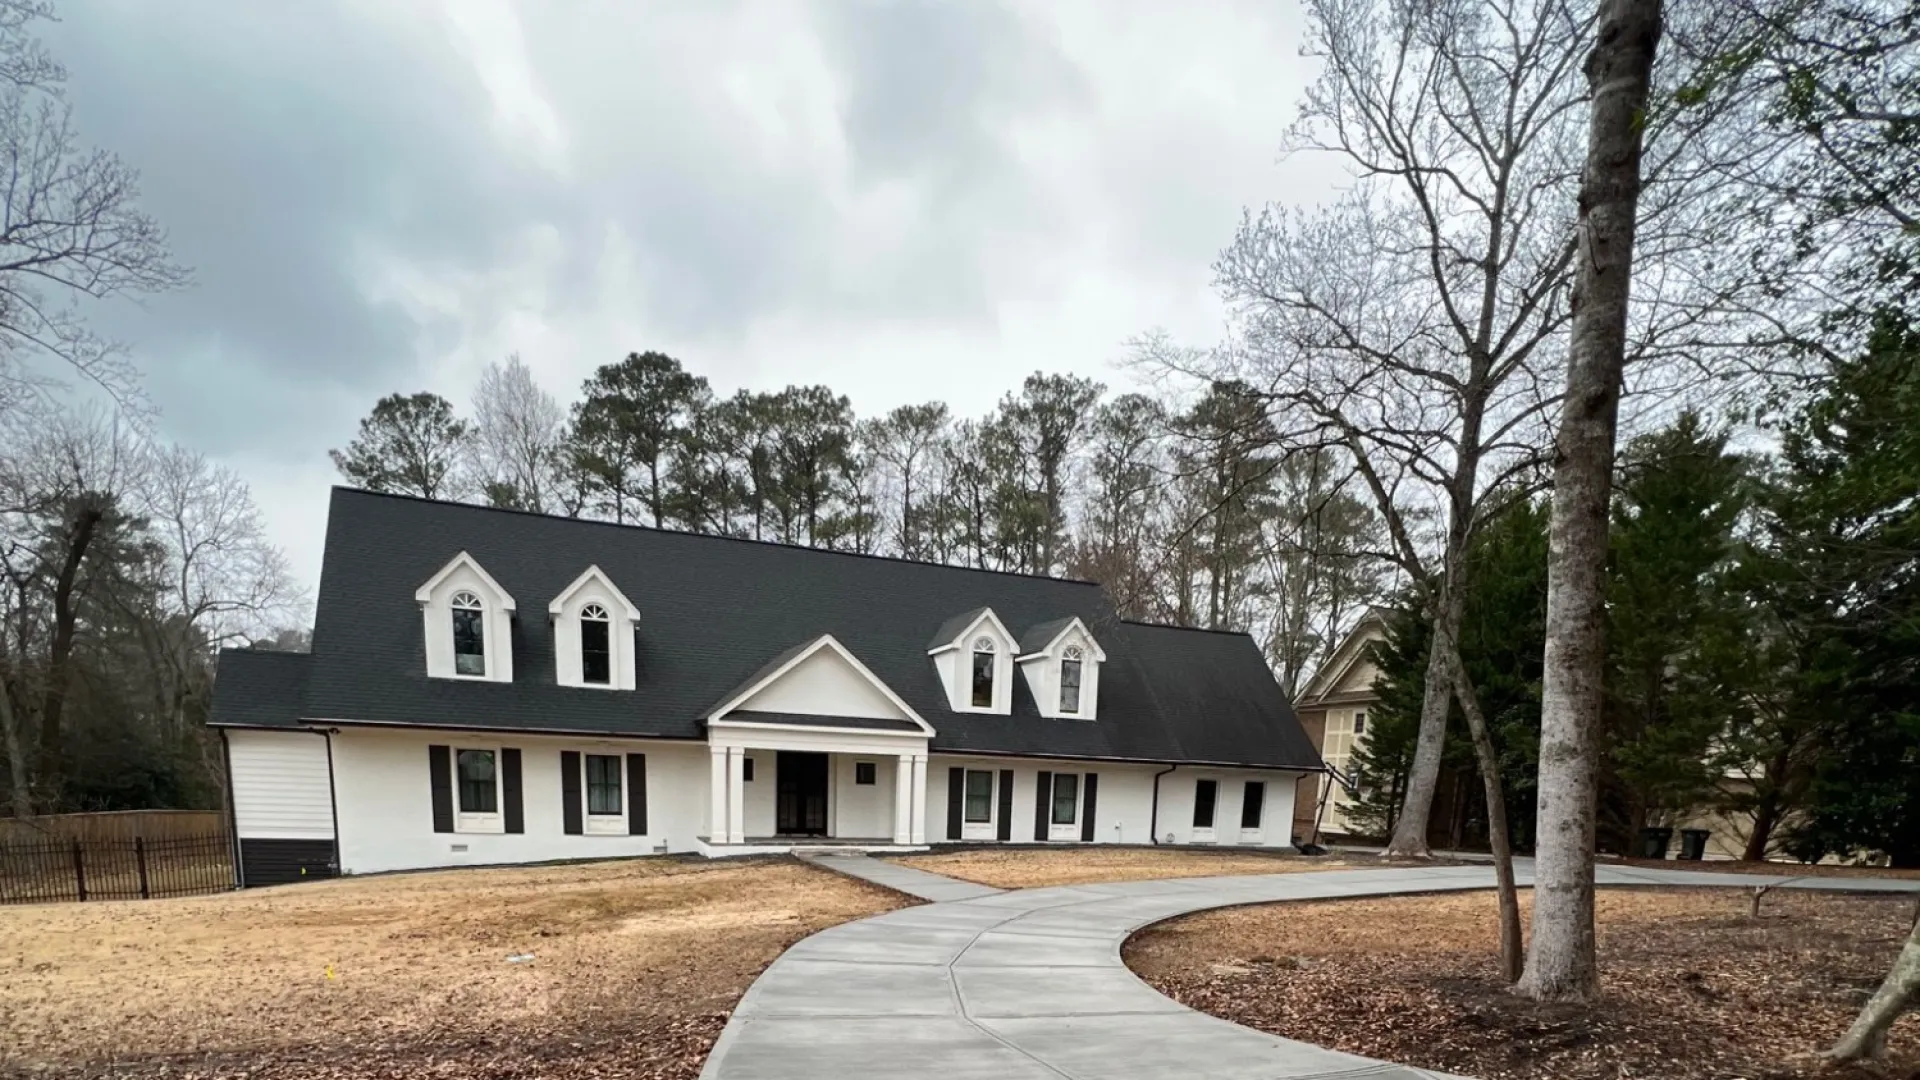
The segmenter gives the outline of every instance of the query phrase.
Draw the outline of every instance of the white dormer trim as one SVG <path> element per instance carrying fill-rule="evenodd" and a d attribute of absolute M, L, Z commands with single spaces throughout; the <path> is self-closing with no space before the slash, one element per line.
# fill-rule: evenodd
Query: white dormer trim
<path fill-rule="evenodd" d="M 597 565 L 591 565 L 548 604 L 549 617 L 559 617 L 577 593 L 596 583 L 600 594 L 611 601 L 622 615 L 631 622 L 638 623 L 641 617 L 639 611 Z"/>
<path fill-rule="evenodd" d="M 830 650 L 876 690 L 906 718 L 919 727 L 925 736 L 933 736 L 934 728 L 832 635 L 826 634 L 806 645 L 780 664 L 743 687 L 709 712 L 705 719 L 709 722 L 726 722 L 728 715 L 823 650 Z M 750 722 L 747 716 L 735 718 L 738 723 Z M 864 729 L 849 729 L 872 734 Z"/>
<path fill-rule="evenodd" d="M 1076 616 L 1042 647 L 1019 657 L 1020 668 L 1042 718 L 1096 720 L 1101 667 L 1107 656 L 1085 625 Z M 1061 710 L 1062 667 L 1070 650 L 1078 650 L 1080 663 L 1080 684 L 1077 709 L 1071 713 Z"/>
<path fill-rule="evenodd" d="M 1064 639 L 1077 633 L 1083 646 L 1090 654 L 1090 658 L 1103 663 L 1107 658 L 1088 629 L 1078 617 L 1073 617 L 1052 638 L 1032 651 L 1016 658 L 1023 662 L 1046 655 L 1057 655 L 1065 647 Z"/>
<path fill-rule="evenodd" d="M 428 677 L 478 681 L 513 682 L 512 621 L 516 606 L 514 598 L 464 549 L 417 589 L 414 596 L 423 614 L 423 643 Z M 453 598 L 469 592 L 479 601 L 481 616 L 483 671 L 477 674 L 461 674 L 457 668 L 453 627 Z"/>
<path fill-rule="evenodd" d="M 637 685 L 635 630 L 640 620 L 640 612 L 597 565 L 592 565 L 550 601 L 547 609 L 554 636 L 555 681 L 562 686 L 601 690 L 635 690 Z M 609 680 L 603 684 L 586 681 L 582 645 L 582 612 L 597 604 L 607 615 L 609 646 Z"/>
<path fill-rule="evenodd" d="M 938 644 L 927 652 L 934 659 L 939 676 L 948 693 L 949 706 L 954 712 L 1011 715 L 1012 696 L 1017 640 L 990 607 L 986 608 L 961 631 L 947 642 Z M 994 684 L 991 706 L 982 707 L 971 702 L 973 643 L 982 637 L 991 638 L 994 644 Z"/>
<path fill-rule="evenodd" d="M 457 572 L 464 569 L 474 574 L 493 596 L 500 608 L 509 613 L 517 611 L 513 597 L 491 577 L 477 561 L 466 551 L 462 550 L 416 591 L 415 598 L 418 603 L 425 604 L 433 602 L 436 593 L 445 582 Z"/>

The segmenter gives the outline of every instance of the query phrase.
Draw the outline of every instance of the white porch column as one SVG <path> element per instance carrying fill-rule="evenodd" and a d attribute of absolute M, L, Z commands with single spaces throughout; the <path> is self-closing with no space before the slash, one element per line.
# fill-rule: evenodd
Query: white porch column
<path fill-rule="evenodd" d="M 896 783 L 893 843 L 897 845 L 907 845 L 912 843 L 913 801 L 913 756 L 909 754 L 898 755 L 896 762 Z"/>
<path fill-rule="evenodd" d="M 744 788 L 745 752 L 743 747 L 732 747 L 728 756 L 728 799 L 727 810 L 729 843 L 740 844 L 745 842 L 744 819 Z"/>
<path fill-rule="evenodd" d="M 910 834 L 910 843 L 916 845 L 927 844 L 927 831 L 926 814 L 928 757 L 924 754 L 915 754 L 912 759 L 912 785 L 911 800 L 912 812 Z"/>
<path fill-rule="evenodd" d="M 710 800 L 708 838 L 711 844 L 728 844 L 728 752 L 725 747 L 710 747 Z"/>

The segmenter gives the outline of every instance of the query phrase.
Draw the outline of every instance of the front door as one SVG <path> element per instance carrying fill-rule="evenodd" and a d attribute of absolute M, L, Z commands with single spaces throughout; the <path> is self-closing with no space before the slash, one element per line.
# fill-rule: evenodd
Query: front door
<path fill-rule="evenodd" d="M 778 752 L 776 763 L 776 833 L 782 835 L 827 836 L 828 778 L 828 756 L 822 753 Z"/>

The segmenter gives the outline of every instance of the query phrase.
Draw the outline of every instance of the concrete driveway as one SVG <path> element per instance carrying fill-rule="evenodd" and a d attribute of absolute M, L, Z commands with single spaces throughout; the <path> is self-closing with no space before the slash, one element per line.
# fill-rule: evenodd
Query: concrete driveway
<path fill-rule="evenodd" d="M 1193 911 L 1253 903 L 1485 889 L 1495 884 L 1490 866 L 1444 866 L 1135 881 L 1001 892 L 858 856 L 828 857 L 818 863 L 937 901 L 835 927 L 797 943 L 770 966 L 744 996 L 702 1070 L 703 1080 L 856 1080 L 867 1077 L 940 1080 L 1147 1080 L 1270 1080 L 1329 1077 L 1411 1080 L 1445 1075 L 1355 1056 L 1245 1028 L 1186 1008 L 1161 995 L 1134 976 L 1119 957 L 1123 941 L 1144 926 Z M 1602 866 L 1597 879 L 1603 885 L 1754 886 L 1764 884 L 1843 891 L 1917 891 L 1920 881 L 1782 878 Z M 1530 867 L 1520 867 L 1520 884 L 1530 883 Z"/>

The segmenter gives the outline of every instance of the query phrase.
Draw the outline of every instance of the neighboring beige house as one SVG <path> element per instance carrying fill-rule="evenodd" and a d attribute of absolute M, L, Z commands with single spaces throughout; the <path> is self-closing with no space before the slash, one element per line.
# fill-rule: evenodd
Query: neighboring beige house
<path fill-rule="evenodd" d="M 1353 752 L 1367 737 L 1367 720 L 1378 699 L 1372 686 L 1379 673 L 1369 647 L 1385 638 L 1385 613 L 1375 608 L 1362 617 L 1330 659 L 1314 675 L 1296 701 L 1296 713 L 1309 738 L 1319 746 L 1326 766 L 1339 776 L 1350 776 Z M 1296 797 L 1296 834 L 1304 840 L 1314 834 L 1315 815 L 1320 813 L 1318 833 L 1345 837 L 1354 831 L 1345 813 L 1353 797 L 1332 775 L 1316 775 L 1301 779 Z M 1323 797 L 1327 800 L 1323 814 L 1319 808 Z"/>

